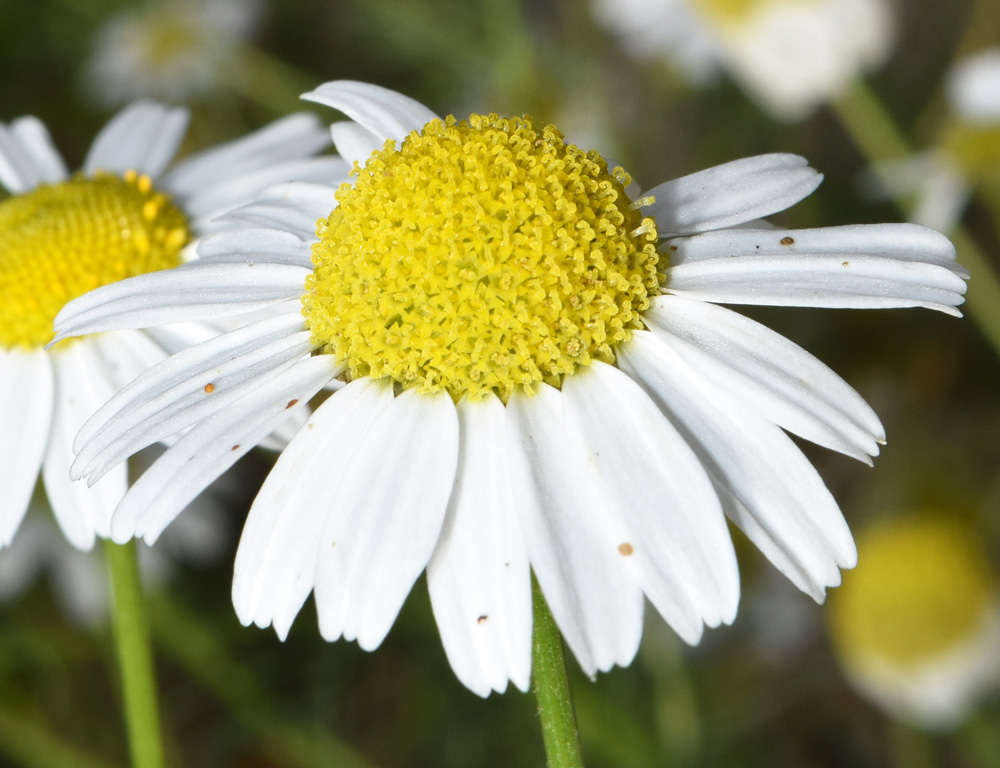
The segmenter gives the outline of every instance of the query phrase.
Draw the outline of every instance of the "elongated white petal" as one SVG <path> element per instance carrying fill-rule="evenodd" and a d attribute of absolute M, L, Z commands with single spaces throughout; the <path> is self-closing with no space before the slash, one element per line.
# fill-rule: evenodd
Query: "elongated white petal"
<path fill-rule="evenodd" d="M 250 393 L 196 425 L 162 455 L 135 483 L 118 506 L 112 520 L 111 534 L 115 541 L 124 542 L 133 537 L 143 537 L 150 545 L 180 511 L 207 486 L 275 428 L 284 418 L 288 402 L 307 400 L 340 371 L 329 355 L 320 355 L 305 359 L 264 382 Z"/>
<path fill-rule="evenodd" d="M 748 407 L 763 417 L 802 437 L 870 464 L 869 456 L 877 455 L 885 434 L 878 417 L 859 394 L 824 364 L 788 339 L 752 320 L 722 307 L 676 296 L 662 296 L 654 298 L 643 320 L 660 341 L 678 352 L 694 370 L 726 391 L 727 397 Z"/>
<path fill-rule="evenodd" d="M 309 270 L 297 266 L 281 264 L 216 264 L 194 262 L 175 269 L 141 275 L 100 287 L 66 304 L 54 321 L 56 335 L 50 346 L 67 337 L 119 329 L 140 328 L 249 312 L 299 297 Z"/>
<path fill-rule="evenodd" d="M 338 494 L 349 457 L 380 415 L 393 401 L 392 387 L 384 381 L 373 381 L 366 377 L 349 383 L 319 406 L 281 454 L 256 497 L 246 521 L 236 557 L 233 585 L 233 603 L 240 621 L 246 626 L 253 622 L 262 628 L 272 624 L 280 638 L 285 638 L 295 617 L 314 586 L 321 537 L 330 508 Z"/>
<path fill-rule="evenodd" d="M 718 489 L 727 515 L 742 529 L 761 550 L 797 586 L 821 602 L 826 587 L 841 583 L 838 567 L 853 567 L 857 558 L 851 534 L 835 502 L 811 464 L 780 429 L 744 409 L 729 403 L 724 392 L 689 369 L 682 358 L 647 332 L 634 332 L 631 340 L 619 349 L 619 364 L 644 387 L 693 448 Z"/>
<path fill-rule="evenodd" d="M 687 263 L 666 270 L 665 292 L 710 302 L 759 305 L 861 308 L 925 307 L 956 316 L 962 315 L 955 307 L 963 303 L 966 286 L 964 279 L 945 267 L 888 257 L 855 254 L 851 256 L 788 254 L 709 259 Z"/>
<path fill-rule="evenodd" d="M 313 347 L 306 330 L 287 335 L 271 333 L 269 340 L 263 333 L 243 345 L 233 357 L 215 357 L 211 368 L 186 369 L 189 375 L 166 389 L 162 386 L 178 379 L 165 380 L 162 371 L 153 370 L 122 391 L 95 415 L 95 420 L 108 419 L 93 436 L 89 435 L 92 425 L 88 422 L 79 454 L 72 467 L 73 478 L 87 476 L 95 483 L 106 471 L 140 449 L 177 433 L 238 401 L 264 381 L 275 376 L 309 353 Z M 150 381 L 158 394 L 148 393 Z M 122 400 L 130 400 L 130 405 L 120 406 Z M 193 347 L 194 352 L 201 356 L 202 350 Z"/>
<path fill-rule="evenodd" d="M 83 166 L 83 172 L 89 176 L 98 170 L 120 173 L 131 169 L 156 178 L 164 171 L 176 153 L 187 129 L 189 114 L 185 108 L 168 108 L 155 102 L 139 101 L 125 108 L 109 121 L 96 137 L 88 153 Z"/>
<path fill-rule="evenodd" d="M 645 192 L 644 196 L 655 196 L 656 202 L 644 208 L 644 213 L 655 219 L 661 237 L 670 233 L 692 233 L 732 226 L 784 210 L 810 195 L 822 182 L 822 175 L 810 167 L 805 159 L 795 155 L 774 153 L 736 160 L 661 184 Z"/>
<path fill-rule="evenodd" d="M 372 650 L 382 643 L 416 578 L 423 572 L 437 543 L 456 473 L 459 427 L 454 405 L 448 393 L 426 394 L 407 389 L 385 409 L 345 462 L 345 470 L 331 504 L 320 543 L 321 556 L 317 563 L 315 594 L 321 634 L 326 640 L 356 639 L 361 649 Z"/>
<path fill-rule="evenodd" d="M 638 648 L 642 630 L 643 597 L 631 567 L 618 551 L 618 545 L 630 539 L 617 518 L 606 513 L 609 503 L 605 489 L 592 474 L 587 455 L 579 444 L 567 438 L 566 424 L 562 414 L 562 393 L 543 383 L 532 396 L 517 391 L 507 403 L 509 463 L 516 507 L 532 567 L 562 635 L 587 675 L 630 663 Z"/>
<path fill-rule="evenodd" d="M 481 696 L 505 691 L 509 680 L 525 691 L 530 681 L 532 611 L 530 573 L 526 547 L 518 524 L 507 459 L 506 422 L 504 407 L 498 398 L 491 396 L 475 403 L 463 398 L 457 405 L 459 420 L 459 455 L 456 479 L 441 537 L 426 570 L 434 616 L 451 666 L 462 683 Z"/>
<path fill-rule="evenodd" d="M 292 182 L 271 186 L 260 194 L 250 206 L 246 206 L 228 214 L 237 217 L 244 217 L 256 207 L 272 205 L 288 207 L 298 212 L 306 223 L 305 229 L 312 231 L 310 237 L 315 237 L 316 223 L 318 219 L 325 219 L 337 205 L 336 193 L 338 188 L 333 185 L 303 182 Z"/>
<path fill-rule="evenodd" d="M 298 207 L 293 200 L 270 199 L 268 200 L 258 200 L 230 211 L 217 220 L 228 227 L 239 226 L 241 222 L 255 227 L 276 229 L 290 233 L 302 240 L 315 239 L 318 216 Z M 332 207 L 326 210 L 328 215 Z"/>
<path fill-rule="evenodd" d="M 24 193 L 45 182 L 55 182 L 63 180 L 67 174 L 62 158 L 54 148 L 47 130 L 41 122 L 33 117 L 27 116 L 15 120 L 8 126 L 0 123 L 0 183 L 12 194 Z"/>
<path fill-rule="evenodd" d="M 342 80 L 325 83 L 311 92 L 302 95 L 303 99 L 327 105 L 343 113 L 379 138 L 400 141 L 412 131 L 418 131 L 437 116 L 422 104 L 393 90 L 362 82 Z"/>
<path fill-rule="evenodd" d="M 93 487 L 70 481 L 69 467 L 73 457 L 71 446 L 74 435 L 89 415 L 113 394 L 114 386 L 104 369 L 96 347 L 90 341 L 80 341 L 52 355 L 55 374 L 55 405 L 51 432 L 43 467 L 45 489 L 56 518 L 68 541 L 78 549 L 89 550 L 93 545 L 95 536 L 108 537 L 112 513 L 128 487 L 127 469 L 123 466 Z"/>
<path fill-rule="evenodd" d="M 49 355 L 39 350 L 24 351 L 0 349 L 0 421 L 9 439 L 0 440 L 0 549 L 10 544 L 22 521 L 38 478 L 50 432 L 54 393 L 54 376 Z"/>
<path fill-rule="evenodd" d="M 349 163 L 356 162 L 363 166 L 370 155 L 375 151 L 383 147 L 386 138 L 377 135 L 357 123 L 346 121 L 332 123 L 331 128 L 331 134 L 338 153 Z"/>
<path fill-rule="evenodd" d="M 168 356 L 167 351 L 143 331 L 123 330 L 93 336 L 92 341 L 102 361 L 102 367 L 112 383 L 115 393 L 134 379 L 162 361 Z"/>
<path fill-rule="evenodd" d="M 179 195 L 188 196 L 210 190 L 217 180 L 231 178 L 273 165 L 310 156 L 330 146 L 330 138 L 325 126 L 316 116 L 306 113 L 296 113 L 276 121 L 239 139 L 196 153 L 178 162 L 160 179 L 159 184 L 163 189 Z"/>
<path fill-rule="evenodd" d="M 628 538 L 616 543 L 620 554 L 633 567 L 640 586 L 665 619 L 689 642 L 698 642 L 702 621 L 710 626 L 733 622 L 741 593 L 735 555 L 718 499 L 697 457 L 636 382 L 610 365 L 595 361 L 588 369 L 566 378 L 563 387 L 563 417 L 572 430 L 567 439 L 579 435 L 592 473 L 609 493 L 610 506 L 606 513 L 617 515 Z"/>
<path fill-rule="evenodd" d="M 212 262 L 217 263 L 252 263 L 261 262 L 299 266 L 306 269 L 311 269 L 311 242 L 302 240 L 291 233 L 275 229 L 247 227 L 218 233 L 204 238 L 199 243 L 197 249 L 199 259 L 204 263 Z"/>

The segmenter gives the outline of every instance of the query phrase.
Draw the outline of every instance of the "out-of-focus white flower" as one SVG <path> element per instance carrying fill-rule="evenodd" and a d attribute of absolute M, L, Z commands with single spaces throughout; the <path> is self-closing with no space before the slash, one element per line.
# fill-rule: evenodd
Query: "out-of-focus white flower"
<path fill-rule="evenodd" d="M 953 112 L 959 119 L 972 124 L 983 124 L 995 126 L 1000 124 L 1000 48 L 994 47 L 963 58 L 954 65 L 948 77 L 947 88 L 949 103 Z"/>
<path fill-rule="evenodd" d="M 594 16 L 603 25 L 619 34 L 630 51 L 641 57 L 661 56 L 670 59 L 697 84 L 703 82 L 716 66 L 721 66 L 763 107 L 781 120 L 800 120 L 821 103 L 837 98 L 858 75 L 881 64 L 890 52 L 893 28 L 891 11 L 885 0 L 593 0 Z"/>
<path fill-rule="evenodd" d="M 896 718 L 927 728 L 948 729 L 960 725 L 980 697 L 1000 682 L 1000 588 L 973 530 L 937 515 L 885 521 L 858 537 L 860 567 L 845 576 L 844 583 L 831 600 L 829 616 L 833 645 L 846 674 L 857 690 Z"/>
<path fill-rule="evenodd" d="M 210 93 L 218 87 L 225 67 L 230 66 L 241 44 L 252 34 L 258 23 L 262 8 L 260 0 L 152 0 L 141 7 L 125 9 L 111 17 L 95 34 L 91 55 L 84 67 L 84 84 L 87 94 L 98 103 L 110 106 L 122 104 L 137 98 L 156 98 L 173 102 L 180 102 Z"/>

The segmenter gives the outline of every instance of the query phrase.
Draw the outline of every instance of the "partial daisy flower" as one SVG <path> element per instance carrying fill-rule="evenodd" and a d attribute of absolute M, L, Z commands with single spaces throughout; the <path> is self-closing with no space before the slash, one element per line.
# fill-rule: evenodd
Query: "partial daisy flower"
<path fill-rule="evenodd" d="M 241 46 L 252 34 L 259 22 L 261 3 L 256 0 L 151 0 L 140 7 L 129 7 L 111 16 L 95 33 L 91 54 L 84 66 L 82 83 L 88 96 L 97 103 L 108 106 L 118 106 L 139 98 L 154 98 L 177 102 L 209 94 L 220 86 L 226 68 L 231 66 Z"/>
<path fill-rule="evenodd" d="M 829 624 L 835 650 L 847 676 L 857 690 L 894 717 L 927 729 L 954 729 L 965 720 L 978 700 L 1000 683 L 1000 585 L 972 528 L 938 514 L 889 519 L 864 532 L 857 541 L 863 564 L 847 577 L 830 605 Z"/>
<path fill-rule="evenodd" d="M 891 12 L 885 0 L 663 0 L 591 0 L 596 21 L 621 37 L 629 52 L 642 58 L 660 57 L 669 59 L 696 85 L 702 85 L 718 67 L 728 72 L 762 107 L 781 120 L 793 121 L 806 117 L 820 104 L 837 98 L 859 75 L 882 64 L 890 51 L 893 26 Z"/>
<path fill-rule="evenodd" d="M 958 225 L 974 187 L 982 183 L 996 184 L 1000 177 L 1000 48 L 991 48 L 964 58 L 954 64 L 946 83 L 946 96 L 950 114 L 938 146 L 916 155 L 880 164 L 875 170 L 875 181 L 892 196 L 915 196 L 916 200 L 910 220 L 944 231 L 950 231 Z"/>
<path fill-rule="evenodd" d="M 873 308 L 923 306 L 955 315 L 966 286 L 951 243 L 934 231 L 908 224 L 779 231 L 756 222 L 809 196 L 822 179 L 801 157 L 777 153 L 735 161 L 639 192 L 622 169 L 564 142 L 556 128 L 493 115 L 443 119 L 404 95 L 372 85 L 341 80 L 305 95 L 351 117 L 331 128 L 339 152 L 356 163 L 350 184 L 280 184 L 230 216 L 255 228 L 223 232 L 202 242 L 197 263 L 107 286 L 67 305 L 57 320 L 58 338 L 299 300 L 288 311 L 183 351 L 139 377 L 103 407 L 78 435 L 72 475 L 97 480 L 132 452 L 180 429 L 189 429 L 135 484 L 114 513 L 112 536 L 153 541 L 197 492 L 271 430 L 286 409 L 328 387 L 335 389 L 284 449 L 251 508 L 236 558 L 233 597 L 239 619 L 286 634 L 309 593 L 314 592 L 323 637 L 352 639 L 370 651 L 383 641 L 413 583 L 426 567 L 434 613 L 448 657 L 460 681 L 479 694 L 529 685 L 531 624 L 530 569 L 534 572 L 566 641 L 587 675 L 631 662 L 640 641 L 645 596 L 686 642 L 697 643 L 704 629 L 733 621 L 740 593 L 736 563 L 725 520 L 727 514 L 795 584 L 818 600 L 856 560 L 853 540 L 833 497 L 784 429 L 864 461 L 878 453 L 883 427 L 862 398 L 825 366 L 785 338 L 717 303 Z"/>
<path fill-rule="evenodd" d="M 187 111 L 140 101 L 117 114 L 97 136 L 80 171 L 70 177 L 43 124 L 31 116 L 0 125 L 0 182 L 12 195 L 0 202 L 0 425 L 8 437 L 0 447 L 0 548 L 10 544 L 23 518 L 41 469 L 45 492 L 66 538 L 76 549 L 91 549 L 96 536 L 108 537 L 111 514 L 127 487 L 127 469 L 119 466 L 104 482 L 90 489 L 69 479 L 72 439 L 87 417 L 127 382 L 171 352 L 215 334 L 205 326 L 184 324 L 145 333 L 132 330 L 90 337 L 46 350 L 43 346 L 52 339 L 52 320 L 67 301 L 93 288 L 139 274 L 174 267 L 191 254 L 195 238 L 226 226 L 214 220 L 220 212 L 252 199 L 261 189 L 280 181 L 346 176 L 346 165 L 340 158 L 311 156 L 329 145 L 329 135 L 315 117 L 303 113 L 291 116 L 238 140 L 196 154 L 170 166 L 187 128 Z"/>

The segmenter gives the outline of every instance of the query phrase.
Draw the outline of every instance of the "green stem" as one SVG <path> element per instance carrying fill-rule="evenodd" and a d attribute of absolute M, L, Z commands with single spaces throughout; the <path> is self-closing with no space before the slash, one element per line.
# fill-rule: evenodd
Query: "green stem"
<path fill-rule="evenodd" d="M 163 768 L 165 763 L 150 639 L 141 591 L 135 541 L 121 546 L 106 540 L 104 547 L 109 569 L 113 598 L 114 634 L 118 652 L 126 722 L 133 768 Z"/>
<path fill-rule="evenodd" d="M 561 636 L 536 580 L 532 576 L 533 608 L 532 668 L 532 684 L 537 701 L 548 768 L 582 768 L 583 764 L 572 697 L 570 692 Z"/>
<path fill-rule="evenodd" d="M 833 104 L 834 111 L 856 145 L 873 165 L 913 154 L 913 148 L 875 95 L 864 83 L 858 82 L 841 100 Z M 996 353 L 1000 356 L 1000 283 L 994 267 L 965 228 L 959 225 L 949 234 L 956 247 L 959 263 L 968 268 L 972 274 L 966 299 L 968 312 Z M 896 200 L 897 207 L 905 214 L 908 207 L 904 201 Z"/>

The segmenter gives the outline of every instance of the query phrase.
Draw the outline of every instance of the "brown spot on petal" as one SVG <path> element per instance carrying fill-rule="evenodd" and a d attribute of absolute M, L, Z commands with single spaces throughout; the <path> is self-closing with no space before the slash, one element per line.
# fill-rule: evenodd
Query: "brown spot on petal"
<path fill-rule="evenodd" d="M 794 244 L 795 240 L 789 236 L 784 236 L 780 241 L 781 245 L 789 246 Z"/>
<path fill-rule="evenodd" d="M 299 402 L 298 399 L 292 399 L 287 403 L 286 408 L 286 409 L 291 408 L 297 404 Z"/>
<path fill-rule="evenodd" d="M 849 261 L 844 261 L 843 263 L 842 261 L 842 266 L 846 267 L 849 266 Z"/>
<path fill-rule="evenodd" d="M 209 383 L 204 386 L 204 392 L 208 394 L 214 392 L 215 388 L 213 384 Z"/>
<path fill-rule="evenodd" d="M 231 451 L 236 451 L 241 447 L 238 443 L 237 445 L 232 446 Z"/>
<path fill-rule="evenodd" d="M 618 546 L 619 553 L 623 556 L 629 556 L 633 554 L 634 550 L 633 546 L 628 542 L 624 542 Z"/>
<path fill-rule="evenodd" d="M 488 620 L 488 616 L 486 615 L 482 615 L 478 617 L 477 622 L 478 624 L 482 624 Z"/>

